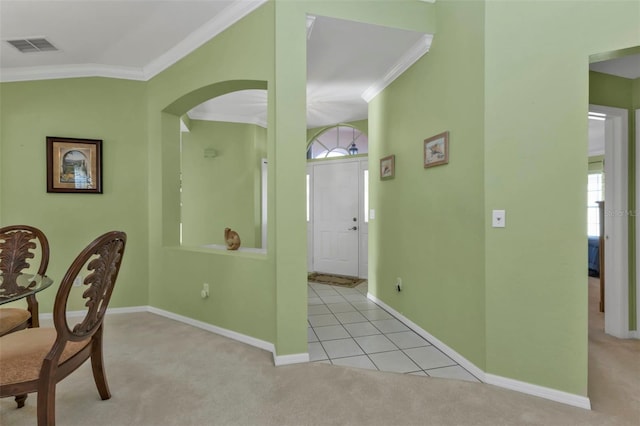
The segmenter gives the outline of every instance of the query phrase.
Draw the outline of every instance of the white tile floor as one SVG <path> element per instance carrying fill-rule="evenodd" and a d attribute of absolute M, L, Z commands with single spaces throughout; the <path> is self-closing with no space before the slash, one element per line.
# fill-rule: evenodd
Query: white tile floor
<path fill-rule="evenodd" d="M 308 286 L 308 348 L 311 361 L 360 368 L 478 382 L 478 379 L 454 361 L 376 304 L 366 298 L 367 288 L 366 282 L 354 288 L 346 288 L 310 282 Z"/>

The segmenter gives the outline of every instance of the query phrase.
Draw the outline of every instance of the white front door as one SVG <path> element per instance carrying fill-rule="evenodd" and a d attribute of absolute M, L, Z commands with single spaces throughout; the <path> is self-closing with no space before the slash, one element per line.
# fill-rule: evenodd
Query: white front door
<path fill-rule="evenodd" d="M 313 251 L 314 271 L 319 272 L 353 276 L 358 276 L 359 244 L 359 195 L 358 191 L 359 179 L 359 162 L 350 162 L 348 163 L 330 163 L 314 165 L 313 180 Z"/>

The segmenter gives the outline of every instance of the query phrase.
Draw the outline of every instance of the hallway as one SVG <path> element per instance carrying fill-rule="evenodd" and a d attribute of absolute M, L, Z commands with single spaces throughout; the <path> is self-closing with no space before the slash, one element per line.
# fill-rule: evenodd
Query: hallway
<path fill-rule="evenodd" d="M 384 371 L 479 382 L 479 380 L 431 344 L 366 297 L 367 283 L 363 283 L 354 288 L 346 288 L 311 282 L 308 285 L 308 336 L 310 361 Z"/>
<path fill-rule="evenodd" d="M 592 410 L 625 418 L 640 418 L 640 339 L 619 339 L 604 333 L 604 313 L 599 312 L 599 282 L 597 278 L 589 277 L 589 363 L 588 394 L 591 400 Z"/>

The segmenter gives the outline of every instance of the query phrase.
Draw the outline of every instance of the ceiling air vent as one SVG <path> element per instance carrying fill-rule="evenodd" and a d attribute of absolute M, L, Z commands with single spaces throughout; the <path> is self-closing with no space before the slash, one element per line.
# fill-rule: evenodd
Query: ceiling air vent
<path fill-rule="evenodd" d="M 44 38 L 32 38 L 30 39 L 25 39 L 7 40 L 7 42 L 23 53 L 41 52 L 50 51 L 55 51 L 59 50 L 48 41 Z"/>

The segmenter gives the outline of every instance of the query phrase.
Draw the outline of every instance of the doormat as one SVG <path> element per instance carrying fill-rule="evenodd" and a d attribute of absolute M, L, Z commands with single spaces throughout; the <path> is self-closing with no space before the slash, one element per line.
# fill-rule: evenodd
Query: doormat
<path fill-rule="evenodd" d="M 345 287 L 352 288 L 366 281 L 367 280 L 355 277 L 327 274 L 313 272 L 308 275 L 308 281 L 317 283 L 340 286 Z"/>

